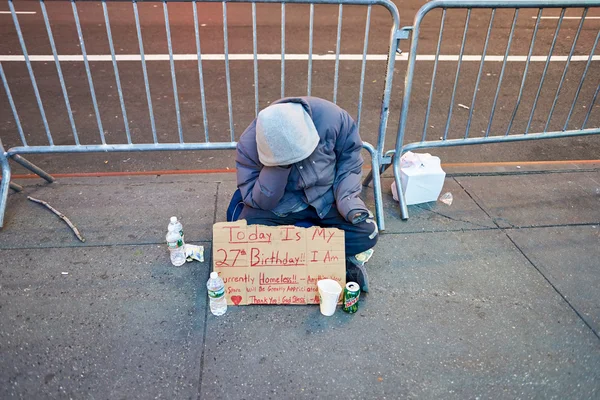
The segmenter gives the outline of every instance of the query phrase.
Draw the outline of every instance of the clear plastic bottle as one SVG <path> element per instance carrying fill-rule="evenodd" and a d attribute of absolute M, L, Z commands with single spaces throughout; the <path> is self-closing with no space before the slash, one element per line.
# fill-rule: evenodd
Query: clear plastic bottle
<path fill-rule="evenodd" d="M 166 236 L 166 240 L 170 251 L 170 257 L 171 261 L 174 266 L 181 266 L 186 262 L 186 258 L 183 244 L 183 240 L 178 230 L 173 229 L 169 226 L 169 230 Z"/>
<path fill-rule="evenodd" d="M 226 301 L 224 284 L 223 280 L 219 276 L 217 272 L 211 272 L 210 277 L 207 283 L 207 286 L 210 303 L 210 309 L 213 315 L 218 316 L 225 314 L 227 310 L 227 301 Z"/>
<path fill-rule="evenodd" d="M 185 243 L 183 228 L 181 222 L 179 221 L 178 220 L 176 216 L 173 216 L 170 218 L 170 222 L 168 226 L 168 230 L 173 229 L 177 230 L 180 234 L 183 242 Z"/>

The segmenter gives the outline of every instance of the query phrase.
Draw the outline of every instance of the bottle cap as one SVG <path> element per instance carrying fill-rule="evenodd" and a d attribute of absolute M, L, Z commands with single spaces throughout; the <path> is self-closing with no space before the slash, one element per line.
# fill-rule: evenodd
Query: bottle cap
<path fill-rule="evenodd" d="M 176 223 L 177 222 L 177 218 L 176 216 L 172 216 L 170 219 L 171 224 L 172 223 Z"/>
<path fill-rule="evenodd" d="M 217 279 L 219 277 L 218 272 L 211 272 L 210 277 L 212 279 Z"/>

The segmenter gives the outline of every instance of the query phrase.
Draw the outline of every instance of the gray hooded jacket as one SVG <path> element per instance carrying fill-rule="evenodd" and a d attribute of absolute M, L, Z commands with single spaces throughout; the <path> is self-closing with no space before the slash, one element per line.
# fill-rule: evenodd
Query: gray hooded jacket
<path fill-rule="evenodd" d="M 237 146 L 236 164 L 237 168 L 237 184 L 245 204 L 254 208 L 273 211 L 276 215 L 285 215 L 305 208 L 309 205 L 315 208 L 319 216 L 323 218 L 335 203 L 340 214 L 350 222 L 355 212 L 369 212 L 360 198 L 363 160 L 361 154 L 362 143 L 355 123 L 348 113 L 331 102 L 319 98 L 309 97 L 279 99 L 275 104 L 292 102 L 301 104 L 312 120 L 319 135 L 319 141 L 315 150 L 308 157 L 289 166 L 265 166 L 260 161 L 256 139 L 256 119 L 241 136 Z"/>

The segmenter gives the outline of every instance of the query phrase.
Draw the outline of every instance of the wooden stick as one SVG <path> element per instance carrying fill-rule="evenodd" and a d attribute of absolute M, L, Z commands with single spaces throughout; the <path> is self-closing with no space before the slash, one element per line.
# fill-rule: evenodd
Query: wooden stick
<path fill-rule="evenodd" d="M 41 200 L 28 196 L 28 200 L 41 204 L 51 211 L 55 214 L 67 224 L 75 234 L 81 242 L 85 242 L 85 239 L 80 233 L 76 226 L 63 214 L 51 206 L 45 201 Z"/>

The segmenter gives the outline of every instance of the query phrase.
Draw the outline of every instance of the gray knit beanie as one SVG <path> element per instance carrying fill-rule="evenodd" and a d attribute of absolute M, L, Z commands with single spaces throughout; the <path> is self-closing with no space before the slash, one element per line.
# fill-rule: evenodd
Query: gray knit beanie
<path fill-rule="evenodd" d="M 258 114 L 256 126 L 256 139 L 259 158 L 261 163 L 266 166 L 280 166 L 293 164 L 310 156 L 317 146 L 319 141 L 319 135 L 311 118 L 300 103 L 282 103 L 272 105 L 264 109 Z"/>

